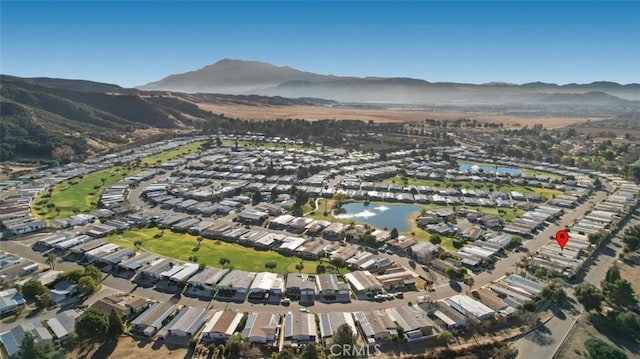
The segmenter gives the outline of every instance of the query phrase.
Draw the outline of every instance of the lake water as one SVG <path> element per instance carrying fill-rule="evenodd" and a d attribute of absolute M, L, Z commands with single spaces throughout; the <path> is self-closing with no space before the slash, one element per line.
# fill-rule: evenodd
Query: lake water
<path fill-rule="evenodd" d="M 466 171 L 471 169 L 472 172 L 477 172 L 480 168 L 485 172 L 492 172 L 490 173 L 496 172 L 495 166 L 485 165 L 478 165 L 470 163 L 460 163 L 458 168 L 462 171 Z M 523 172 L 522 168 L 509 167 L 505 167 L 497 166 L 497 172 L 501 173 L 518 174 L 522 174 Z"/>
<path fill-rule="evenodd" d="M 412 213 L 422 210 L 421 206 L 411 205 L 391 205 L 387 206 L 371 204 L 366 206 L 362 203 L 349 203 L 342 206 L 347 211 L 335 217 L 345 219 L 352 219 L 355 221 L 365 223 L 373 226 L 379 229 L 387 228 L 389 230 L 395 228 L 400 232 L 409 231 L 410 227 L 407 220 Z"/>

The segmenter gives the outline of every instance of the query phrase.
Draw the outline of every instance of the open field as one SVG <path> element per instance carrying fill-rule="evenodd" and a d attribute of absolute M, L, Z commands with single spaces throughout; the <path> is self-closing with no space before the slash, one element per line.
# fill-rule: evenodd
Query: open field
<path fill-rule="evenodd" d="M 65 218 L 74 214 L 74 210 L 81 213 L 89 212 L 96 208 L 102 193 L 113 184 L 127 177 L 140 172 L 147 166 L 151 166 L 167 162 L 196 152 L 203 142 L 193 142 L 177 148 L 159 153 L 144 159 L 139 165 L 132 168 L 127 168 L 120 166 L 97 171 L 75 179 L 57 184 L 51 190 L 41 193 L 34 202 L 33 212 L 36 217 L 48 219 Z"/>
<path fill-rule="evenodd" d="M 229 259 L 234 269 L 258 272 L 266 271 L 265 264 L 270 261 L 276 262 L 277 266 L 274 271 L 280 273 L 297 272 L 295 265 L 302 261 L 305 267 L 302 271 L 308 273 L 315 273 L 318 261 L 302 260 L 301 258 L 284 256 L 274 251 L 258 251 L 241 245 L 206 239 L 203 239 L 198 250 L 194 251 L 198 243 L 197 236 L 175 233 L 165 229 L 161 238 L 153 238 L 162 231 L 157 228 L 143 228 L 143 229 L 127 231 L 123 233 L 110 236 L 108 240 L 124 247 L 135 248 L 134 241 L 141 240 L 143 249 L 164 256 L 186 261 L 193 256 L 199 258 L 197 262 L 214 267 L 221 267 L 219 261 L 222 257 Z"/>
<path fill-rule="evenodd" d="M 228 116 L 241 119 L 264 120 L 282 118 L 314 120 L 329 119 L 356 119 L 365 121 L 384 122 L 399 122 L 423 120 L 427 118 L 439 120 L 453 120 L 461 118 L 474 119 L 480 122 L 495 123 L 503 123 L 507 125 L 527 125 L 531 127 L 537 124 L 550 128 L 559 128 L 574 124 L 584 123 L 588 121 L 596 121 L 601 118 L 525 116 L 514 116 L 499 114 L 460 111 L 454 112 L 435 112 L 422 109 L 388 108 L 363 108 L 349 107 L 307 106 L 300 105 L 292 106 L 262 106 L 197 103 L 200 108 L 217 113 L 223 113 Z"/>

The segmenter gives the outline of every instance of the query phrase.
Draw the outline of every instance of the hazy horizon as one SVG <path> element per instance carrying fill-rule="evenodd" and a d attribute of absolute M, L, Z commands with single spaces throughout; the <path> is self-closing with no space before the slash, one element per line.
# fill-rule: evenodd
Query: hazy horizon
<path fill-rule="evenodd" d="M 263 62 L 318 74 L 365 77 L 404 77 L 436 82 L 455 82 L 479 84 L 494 82 L 515 83 L 543 82 L 562 84 L 607 81 L 625 84 L 640 82 L 640 2 L 412 2 L 390 3 L 242 2 L 24 2 L 2 1 L 1 6 L 1 73 L 25 77 L 53 77 L 89 80 L 133 87 L 160 80 L 168 75 L 196 70 L 225 58 Z"/>

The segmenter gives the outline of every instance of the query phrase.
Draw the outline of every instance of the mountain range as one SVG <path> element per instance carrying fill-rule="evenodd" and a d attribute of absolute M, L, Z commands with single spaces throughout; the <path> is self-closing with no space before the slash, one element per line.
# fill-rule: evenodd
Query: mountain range
<path fill-rule="evenodd" d="M 559 104 L 576 105 L 638 106 L 640 102 L 640 84 L 629 84 L 623 85 L 612 82 L 595 82 L 588 84 L 571 84 L 561 85 L 540 82 L 526 83 L 521 85 L 502 83 L 472 84 L 447 82 L 429 82 L 425 80 L 406 78 L 359 77 L 324 75 L 301 71 L 288 67 L 281 67 L 262 62 L 225 59 L 194 71 L 168 76 L 158 81 L 139 86 L 140 90 L 169 91 L 191 93 L 217 93 L 243 95 L 279 96 L 293 98 L 305 97 L 326 99 L 347 103 L 379 103 L 433 105 L 516 105 L 520 104 L 535 105 Z"/>

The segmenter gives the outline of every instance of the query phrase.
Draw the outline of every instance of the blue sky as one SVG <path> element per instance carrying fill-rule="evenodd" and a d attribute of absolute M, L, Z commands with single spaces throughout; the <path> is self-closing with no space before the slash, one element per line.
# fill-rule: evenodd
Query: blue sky
<path fill-rule="evenodd" d="M 481 83 L 496 81 L 519 83 L 538 81 L 562 83 L 584 83 L 603 80 L 625 83 L 640 82 L 640 2 L 523 2 L 348 2 L 171 2 L 167 1 L 113 2 L 20 2 L 0 1 L 0 72 L 20 76 L 42 76 L 85 79 L 134 86 L 157 80 L 169 74 L 194 70 L 225 58 L 257 60 L 323 74 L 366 76 L 413 77 L 427 80 Z"/>

